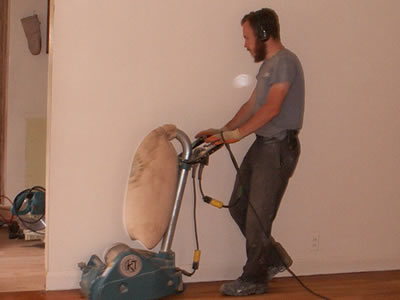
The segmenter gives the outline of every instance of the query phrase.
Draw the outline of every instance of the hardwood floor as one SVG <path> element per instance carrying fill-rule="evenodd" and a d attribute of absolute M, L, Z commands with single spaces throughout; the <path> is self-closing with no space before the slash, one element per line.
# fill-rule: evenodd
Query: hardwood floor
<path fill-rule="evenodd" d="M 400 299 L 400 271 L 388 271 L 384 272 L 376 272 L 312 276 L 307 276 L 301 277 L 305 284 L 316 292 L 325 296 L 330 299 L 347 300 L 353 299 L 358 300 L 377 300 L 381 299 L 390 300 L 396 300 Z M 269 286 L 269 290 L 268 294 L 245 297 L 225 297 L 219 294 L 218 290 L 221 282 L 197 283 L 187 284 L 185 292 L 181 294 L 170 296 L 163 299 L 167 300 L 178 300 L 185 299 L 189 300 L 224 299 L 245 300 L 243 299 L 254 300 L 269 299 L 274 300 L 283 299 L 306 300 L 319 299 L 305 291 L 293 278 L 277 278 L 272 280 Z M 73 300 L 84 299 L 79 290 L 73 290 L 69 291 L 57 291 L 45 292 L 41 291 L 9 293 L 0 293 L 0 300 Z"/>
<path fill-rule="evenodd" d="M 27 291 L 44 290 L 45 286 L 44 246 L 43 242 L 37 241 L 28 241 L 17 239 L 8 240 L 8 228 L 4 226 L 5 227 L 0 227 L 0 292 L 15 291 Z M 0 299 L 3 299 L 3 295 L 0 293 Z"/>
<path fill-rule="evenodd" d="M 37 241 L 9 240 L 7 228 L 3 227 L 0 230 L 0 300 L 73 300 L 84 299 L 79 290 L 44 292 L 45 282 L 44 255 L 43 243 Z M 396 300 L 400 299 L 400 270 L 394 271 L 358 273 L 315 276 L 301 276 L 302 281 L 315 292 L 331 299 L 345 300 L 354 299 L 375 299 Z M 247 299 L 251 300 L 269 299 L 273 300 L 286 299 L 304 300 L 309 299 L 319 299 L 306 291 L 294 278 L 276 278 L 270 282 L 267 294 L 247 297 L 233 297 L 234 300 Z M 169 296 L 164 300 L 199 300 L 229 298 L 219 294 L 219 287 L 222 282 L 210 282 L 206 283 L 195 283 L 187 284 L 185 292 L 181 294 Z"/>

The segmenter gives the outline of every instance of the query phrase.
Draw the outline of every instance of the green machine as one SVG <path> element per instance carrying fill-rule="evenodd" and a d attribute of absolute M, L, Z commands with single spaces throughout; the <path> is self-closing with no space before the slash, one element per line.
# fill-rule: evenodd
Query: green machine
<path fill-rule="evenodd" d="M 182 275 L 191 275 L 191 274 L 175 266 L 175 254 L 171 249 L 172 243 L 188 173 L 191 168 L 217 150 L 219 146 L 204 145 L 193 151 L 192 150 L 202 144 L 203 140 L 197 140 L 191 144 L 189 139 L 185 133 L 177 129 L 176 138 L 182 146 L 182 153 L 178 155 L 178 176 L 175 200 L 168 227 L 162 238 L 162 243 L 158 253 L 147 250 L 135 249 L 123 244 L 115 244 L 105 253 L 104 262 L 96 255 L 91 256 L 88 263 L 79 263 L 82 273 L 80 285 L 82 291 L 89 300 L 144 300 L 159 299 L 169 295 L 182 292 L 184 288 L 182 279 Z M 195 251 L 192 275 L 198 266 L 200 251 Z"/>

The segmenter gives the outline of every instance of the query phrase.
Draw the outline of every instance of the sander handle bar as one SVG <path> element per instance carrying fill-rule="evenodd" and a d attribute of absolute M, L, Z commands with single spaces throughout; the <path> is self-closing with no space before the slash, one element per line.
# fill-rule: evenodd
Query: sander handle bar
<path fill-rule="evenodd" d="M 180 160 L 178 183 L 175 201 L 169 225 L 163 238 L 160 250 L 160 252 L 167 252 L 171 250 L 172 242 L 176 228 L 177 221 L 179 214 L 182 200 L 187 179 L 188 174 L 193 165 L 195 165 L 201 162 L 207 161 L 209 156 L 223 146 L 223 144 L 219 145 L 208 144 L 200 151 L 198 151 L 199 155 L 194 158 L 191 151 L 206 142 L 204 138 L 200 138 L 196 140 L 191 144 L 188 136 L 181 130 L 177 129 L 177 134 L 176 138 L 181 144 L 183 151 L 178 156 Z"/>
<path fill-rule="evenodd" d="M 179 171 L 178 183 L 175 201 L 169 225 L 165 234 L 163 238 L 161 247 L 159 252 L 168 252 L 171 250 L 172 242 L 174 235 L 181 205 L 188 174 L 191 168 L 185 164 L 180 164 Z M 176 139 L 181 143 L 183 150 L 182 154 L 180 155 L 184 162 L 189 161 L 192 153 L 192 149 L 189 137 L 181 130 L 177 129 L 177 134 Z"/>
<path fill-rule="evenodd" d="M 186 161 L 185 162 L 192 165 L 197 165 L 195 164 L 201 163 L 208 162 L 208 160 L 209 156 L 218 150 L 222 147 L 223 147 L 223 144 L 216 145 L 211 143 L 207 143 L 205 142 L 205 138 L 198 138 L 193 142 L 191 146 L 193 151 L 193 155 L 191 156 L 190 160 Z M 182 153 L 178 156 L 181 157 Z M 202 147 L 198 146 L 202 145 Z"/>

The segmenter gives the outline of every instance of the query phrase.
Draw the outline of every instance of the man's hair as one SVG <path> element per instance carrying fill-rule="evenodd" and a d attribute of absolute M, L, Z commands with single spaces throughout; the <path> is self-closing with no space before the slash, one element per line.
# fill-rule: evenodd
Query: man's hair
<path fill-rule="evenodd" d="M 275 39 L 280 40 L 280 29 L 279 20 L 278 16 L 275 11 L 269 8 L 264 8 L 257 11 L 253 11 L 247 14 L 243 17 L 241 21 L 241 25 L 248 21 L 255 34 L 258 39 L 263 40 L 267 40 L 271 35 Z"/>

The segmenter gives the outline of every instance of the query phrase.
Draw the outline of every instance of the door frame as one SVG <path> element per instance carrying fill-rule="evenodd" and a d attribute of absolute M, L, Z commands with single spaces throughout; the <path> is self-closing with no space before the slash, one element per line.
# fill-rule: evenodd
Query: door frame
<path fill-rule="evenodd" d="M 9 9 L 9 0 L 0 0 L 0 34 L 1 38 L 0 45 L 0 195 L 4 195 L 4 188 L 5 182 L 4 178 L 5 174 L 5 153 L 7 118 L 7 102 L 6 98 L 7 92 L 8 63 L 8 31 Z"/>

